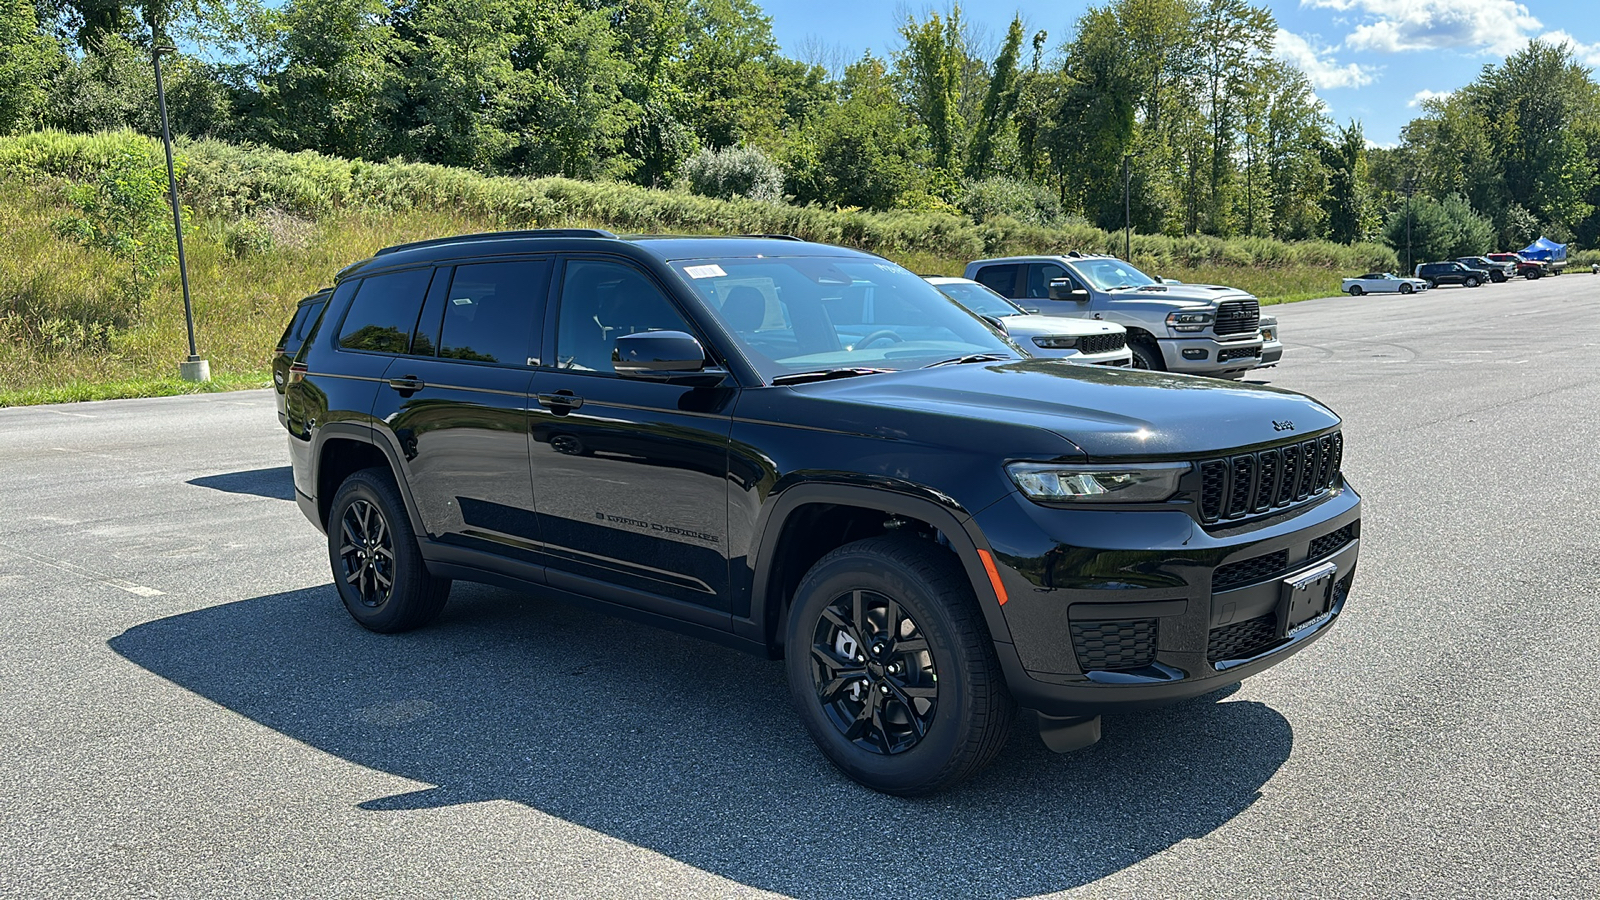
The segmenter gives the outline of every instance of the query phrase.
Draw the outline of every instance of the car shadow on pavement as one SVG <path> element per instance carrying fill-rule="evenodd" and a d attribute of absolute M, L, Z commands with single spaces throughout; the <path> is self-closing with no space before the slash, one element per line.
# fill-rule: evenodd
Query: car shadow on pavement
<path fill-rule="evenodd" d="M 1291 752 L 1293 730 L 1282 716 L 1262 703 L 1205 698 L 1153 711 L 1106 716 L 1103 741 L 1088 750 L 1058 757 L 1020 726 L 996 763 L 972 781 L 937 796 L 911 800 L 878 795 L 847 781 L 819 755 L 791 709 L 781 664 L 580 608 L 477 585 L 458 584 L 437 624 L 398 637 L 365 633 L 348 618 L 330 586 L 265 596 L 156 620 L 130 629 L 108 642 L 116 653 L 154 673 L 286 736 L 351 762 L 432 786 L 360 804 L 373 815 L 505 798 L 746 885 L 801 897 L 829 898 L 870 891 L 905 896 L 1024 896 L 1069 889 L 1111 874 L 1184 840 L 1207 835 L 1248 807 Z"/>
<path fill-rule="evenodd" d="M 295 500 L 292 466 L 270 468 L 233 472 L 189 479 L 188 484 L 229 493 L 251 494 L 272 499 Z"/>

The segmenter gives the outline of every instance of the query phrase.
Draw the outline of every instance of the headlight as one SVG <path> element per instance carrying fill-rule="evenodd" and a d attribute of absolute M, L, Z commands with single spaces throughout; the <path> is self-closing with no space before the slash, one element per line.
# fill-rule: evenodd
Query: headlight
<path fill-rule="evenodd" d="M 1155 463 L 1124 466 L 1110 465 L 1072 465 L 1048 463 L 1016 462 L 1006 466 L 1009 475 L 1024 495 L 1035 501 L 1048 503 L 1071 502 L 1142 503 L 1165 501 L 1176 492 L 1180 478 L 1192 468 L 1189 463 Z"/>
<path fill-rule="evenodd" d="M 1264 342 L 1271 342 L 1276 340 L 1275 331 L 1275 327 L 1269 326 L 1261 327 L 1261 332 Z"/>
<path fill-rule="evenodd" d="M 1057 350 L 1076 349 L 1078 338 L 1074 336 L 1035 336 L 1031 341 L 1040 348 Z"/>
<path fill-rule="evenodd" d="M 1214 321 L 1214 312 L 1189 312 L 1175 311 L 1168 314 L 1166 324 L 1175 331 L 1186 332 L 1197 332 L 1202 331 Z"/>

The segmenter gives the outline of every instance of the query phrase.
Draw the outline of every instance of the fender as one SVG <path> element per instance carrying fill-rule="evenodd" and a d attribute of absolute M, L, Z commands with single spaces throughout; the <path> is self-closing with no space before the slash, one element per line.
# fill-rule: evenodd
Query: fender
<path fill-rule="evenodd" d="M 963 566 L 995 643 L 1011 644 L 1012 638 L 996 594 L 977 551 L 991 549 L 968 513 L 950 498 L 923 489 L 924 495 L 851 484 L 810 482 L 789 487 L 765 505 L 756 524 L 756 552 L 751 589 L 750 619 L 734 618 L 734 633 L 766 644 L 775 656 L 776 642 L 771 638 L 779 624 L 769 613 L 770 601 L 768 590 L 779 539 L 788 518 L 801 507 L 812 504 L 844 505 L 876 509 L 924 521 L 941 531 Z"/>
<path fill-rule="evenodd" d="M 403 458 L 391 439 L 381 438 L 377 429 L 369 425 L 346 422 L 324 424 L 316 432 L 313 439 L 314 484 L 320 485 L 325 442 L 331 438 L 350 439 L 373 446 L 381 452 L 387 460 L 402 497 L 414 533 L 423 537 L 429 536 L 417 510 L 417 505 L 410 489 L 408 468 L 403 463 Z M 317 503 L 321 504 L 325 498 L 317 497 Z"/>

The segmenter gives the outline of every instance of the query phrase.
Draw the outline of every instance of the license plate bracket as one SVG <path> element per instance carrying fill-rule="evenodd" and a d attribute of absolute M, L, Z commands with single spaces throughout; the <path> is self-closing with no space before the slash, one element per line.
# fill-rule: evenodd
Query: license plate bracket
<path fill-rule="evenodd" d="M 1279 639 L 1290 638 L 1309 627 L 1329 612 L 1338 569 L 1334 563 L 1328 562 L 1284 578 L 1281 584 L 1277 618 Z"/>

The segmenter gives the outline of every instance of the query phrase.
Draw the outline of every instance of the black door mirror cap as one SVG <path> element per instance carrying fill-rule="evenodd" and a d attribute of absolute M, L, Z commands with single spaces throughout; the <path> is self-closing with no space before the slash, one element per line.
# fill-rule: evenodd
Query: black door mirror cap
<path fill-rule="evenodd" d="M 695 337 L 680 331 L 653 331 L 620 336 L 615 343 L 612 362 L 614 371 L 621 376 L 644 380 L 696 384 L 719 384 L 728 375 L 724 369 L 707 368 L 705 349 Z"/>

